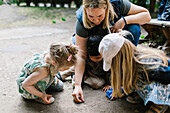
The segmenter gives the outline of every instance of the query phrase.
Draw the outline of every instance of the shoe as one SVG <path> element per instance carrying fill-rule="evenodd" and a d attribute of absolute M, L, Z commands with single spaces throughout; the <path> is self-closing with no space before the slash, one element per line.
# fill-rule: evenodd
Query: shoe
<path fill-rule="evenodd" d="M 41 98 L 37 98 L 36 100 L 35 98 L 35 101 L 40 103 L 43 104 L 47 105 L 48 104 L 44 102 Z M 50 104 L 54 103 L 55 99 L 52 97 L 49 98 L 50 102 L 49 104 Z"/>
<path fill-rule="evenodd" d="M 133 104 L 142 103 L 142 100 L 139 95 L 135 92 L 133 93 L 131 93 L 130 96 L 129 94 L 127 98 L 126 96 L 126 101 L 128 101 L 128 102 Z"/>
<path fill-rule="evenodd" d="M 166 113 L 164 112 L 168 109 L 168 105 L 162 105 L 152 104 L 151 107 L 144 113 Z"/>
<path fill-rule="evenodd" d="M 112 87 L 111 89 L 109 89 L 106 93 L 106 97 L 111 100 L 116 100 L 116 98 L 114 96 L 113 99 L 111 95 L 113 91 Z"/>
<path fill-rule="evenodd" d="M 113 91 L 112 87 L 111 89 L 109 89 L 106 93 L 106 97 L 110 99 L 111 100 L 116 100 L 117 98 L 116 97 L 112 97 L 111 95 Z M 121 89 L 123 97 L 124 96 L 124 92 L 122 87 Z"/>
<path fill-rule="evenodd" d="M 61 75 L 59 71 L 58 72 L 56 75 L 56 76 L 59 80 L 63 81 Z"/>

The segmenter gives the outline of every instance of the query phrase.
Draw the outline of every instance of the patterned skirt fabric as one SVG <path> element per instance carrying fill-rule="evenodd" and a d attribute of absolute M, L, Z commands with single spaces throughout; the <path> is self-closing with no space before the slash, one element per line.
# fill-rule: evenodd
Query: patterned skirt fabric
<path fill-rule="evenodd" d="M 140 87 L 137 91 L 137 92 L 143 100 L 145 105 L 150 101 L 156 104 L 162 104 L 169 105 L 170 107 L 170 84 L 165 85 L 157 82 L 154 82 L 148 85 L 140 85 L 143 87 Z"/>
<path fill-rule="evenodd" d="M 40 81 L 39 81 L 34 85 L 36 89 L 44 93 L 45 93 L 45 90 L 50 86 L 55 85 L 56 87 L 57 81 L 56 77 L 54 78 L 50 76 L 47 76 L 47 77 L 43 79 Z M 30 93 L 22 87 L 22 82 L 18 82 L 19 90 L 19 92 L 24 98 L 29 99 L 35 99 L 40 98 Z"/>

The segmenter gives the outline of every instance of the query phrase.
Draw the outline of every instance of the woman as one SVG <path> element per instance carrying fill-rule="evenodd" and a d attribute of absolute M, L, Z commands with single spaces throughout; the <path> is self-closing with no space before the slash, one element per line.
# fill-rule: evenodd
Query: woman
<path fill-rule="evenodd" d="M 157 49 L 155 49 L 147 47 L 137 46 L 139 47 L 134 46 L 131 42 L 123 37 L 125 35 L 123 31 L 121 31 L 123 32 L 110 34 L 105 36 L 100 43 L 99 47 L 99 51 L 103 58 L 103 69 L 106 71 L 110 69 L 111 69 L 111 85 L 113 89 L 112 95 L 110 96 L 115 97 L 122 97 L 122 93 L 121 86 L 123 89 L 125 94 L 127 95 L 133 91 L 136 91 L 143 100 L 145 105 L 150 101 L 154 103 L 147 112 L 150 113 L 150 112 L 157 113 L 163 113 L 168 109 L 168 105 L 170 105 L 170 99 L 169 95 L 170 91 L 169 92 L 170 86 L 170 61 L 168 61 L 168 58 L 164 52 Z"/>
<path fill-rule="evenodd" d="M 150 21 L 151 18 L 149 13 L 148 10 L 142 7 L 133 4 L 128 1 L 124 0 L 83 0 L 83 6 L 76 12 L 77 18 L 76 28 L 76 32 L 75 39 L 76 37 L 75 44 L 82 50 L 78 52 L 78 57 L 77 62 L 75 66 L 75 88 L 72 94 L 73 97 L 76 102 L 80 102 L 84 101 L 83 92 L 81 86 L 83 76 L 85 69 L 85 60 L 87 55 L 86 48 L 86 44 L 87 40 L 90 35 L 105 35 L 111 32 L 118 32 L 118 29 L 126 29 L 132 33 L 135 39 L 131 40 L 136 46 L 138 44 L 140 33 L 140 28 L 138 24 L 143 24 Z"/>

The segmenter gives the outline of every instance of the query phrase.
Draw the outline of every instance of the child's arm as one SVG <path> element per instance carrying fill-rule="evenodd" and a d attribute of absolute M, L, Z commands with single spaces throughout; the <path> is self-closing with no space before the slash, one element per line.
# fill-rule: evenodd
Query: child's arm
<path fill-rule="evenodd" d="M 43 68 L 39 68 L 34 71 L 28 78 L 26 78 L 22 84 L 23 88 L 28 91 L 28 92 L 41 98 L 42 98 L 44 102 L 49 103 L 50 103 L 48 99 L 51 97 L 52 97 L 52 95 L 48 95 L 44 93 L 41 92 L 34 87 L 34 84 L 46 77 L 48 74 L 47 68 L 45 67 L 41 67 Z"/>

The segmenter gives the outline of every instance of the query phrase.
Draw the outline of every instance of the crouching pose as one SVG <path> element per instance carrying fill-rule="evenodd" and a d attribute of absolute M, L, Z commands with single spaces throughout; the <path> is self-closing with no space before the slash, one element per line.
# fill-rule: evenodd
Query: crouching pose
<path fill-rule="evenodd" d="M 17 79 L 18 89 L 20 94 L 26 99 L 33 99 L 44 104 L 49 104 L 54 102 L 54 97 L 53 99 L 52 95 L 46 94 L 46 91 L 59 91 L 63 90 L 63 82 L 58 79 L 57 80 L 56 74 L 58 71 L 62 71 L 67 70 L 67 69 L 75 64 L 77 58 L 76 57 L 77 51 L 78 53 L 78 49 L 76 46 L 70 45 L 55 44 L 51 44 L 50 49 L 49 51 L 39 52 L 41 53 L 36 54 L 26 63 L 22 69 L 18 78 Z"/>
<path fill-rule="evenodd" d="M 113 89 L 113 91 L 111 95 L 113 97 L 120 97 L 122 96 L 122 92 L 121 87 L 123 87 L 124 93 L 127 95 L 133 91 L 136 91 L 142 99 L 143 100 L 145 105 L 150 101 L 153 103 L 147 112 L 148 113 L 153 113 L 151 112 L 158 113 L 163 113 L 167 110 L 169 105 L 170 105 L 170 95 L 169 97 L 170 91 L 170 61 L 168 61 L 168 58 L 164 52 L 157 49 L 146 47 L 145 47 L 138 45 L 137 47 L 135 46 L 128 40 L 122 37 L 126 35 L 127 31 L 123 31 L 119 33 L 113 33 L 105 36 L 100 43 L 99 47 L 99 51 L 103 58 L 103 69 L 107 72 L 110 68 L 111 70 L 111 85 Z"/>

